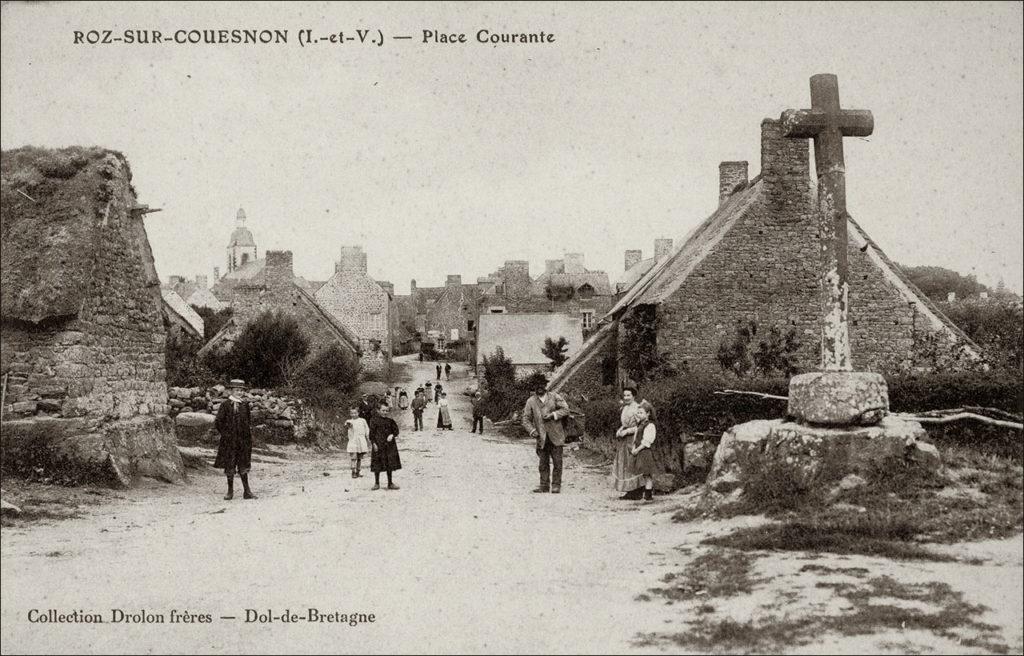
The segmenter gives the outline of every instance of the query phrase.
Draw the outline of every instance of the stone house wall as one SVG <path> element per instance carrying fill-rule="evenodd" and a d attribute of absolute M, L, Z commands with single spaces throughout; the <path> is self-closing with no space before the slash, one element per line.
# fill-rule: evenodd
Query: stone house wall
<path fill-rule="evenodd" d="M 332 314 L 335 319 L 348 328 L 359 338 L 364 357 L 364 364 L 379 371 L 381 366 L 379 353 L 383 353 L 384 369 L 391 362 L 392 342 L 392 305 L 389 295 L 376 281 L 359 271 L 342 270 L 337 272 L 316 292 L 315 297 L 319 305 Z"/>
<path fill-rule="evenodd" d="M 753 320 L 759 327 L 757 341 L 776 325 L 783 333 L 794 329 L 800 343 L 798 362 L 802 371 L 816 368 L 820 360 L 820 296 L 818 280 L 819 258 L 814 189 L 810 182 L 808 141 L 781 137 L 777 121 L 765 120 L 762 126 L 762 196 L 694 269 L 680 288 L 658 307 L 659 328 L 656 348 L 681 369 L 721 372 L 716 356 L 720 343 L 733 340 L 738 322 Z M 880 371 L 909 362 L 915 339 L 930 330 L 928 323 L 897 289 L 892 280 L 861 251 L 852 237 L 848 245 L 850 280 L 849 313 L 853 362 L 859 370 Z"/>

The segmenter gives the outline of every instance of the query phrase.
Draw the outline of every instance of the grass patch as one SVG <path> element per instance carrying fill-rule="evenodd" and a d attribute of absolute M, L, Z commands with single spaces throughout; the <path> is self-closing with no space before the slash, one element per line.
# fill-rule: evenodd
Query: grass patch
<path fill-rule="evenodd" d="M 648 600 L 652 594 L 666 599 L 671 603 L 699 598 L 720 598 L 750 593 L 759 580 L 752 577 L 753 564 L 757 557 L 742 552 L 714 550 L 703 554 L 693 559 L 682 572 L 666 574 L 661 580 L 669 586 L 649 589 Z"/>
<path fill-rule="evenodd" d="M 869 635 L 888 630 L 920 630 L 951 640 L 962 646 L 976 647 L 992 653 L 1008 653 L 1009 647 L 1001 641 L 998 627 L 982 622 L 978 618 L 988 609 L 965 602 L 962 595 L 943 583 L 904 584 L 885 576 L 858 583 L 819 583 L 819 587 L 830 588 L 850 605 L 851 609 L 838 615 L 797 617 L 773 615 L 743 622 L 727 618 L 716 621 L 703 617 L 691 626 L 689 631 L 669 634 L 644 634 L 637 637 L 636 644 L 655 645 L 670 645 L 700 652 L 776 652 L 795 646 L 810 644 L 826 633 L 848 636 Z"/>
<path fill-rule="evenodd" d="M 954 447 L 944 454 L 946 469 L 941 475 L 896 459 L 882 463 L 864 475 L 865 485 L 845 490 L 807 480 L 805 475 L 786 465 L 758 472 L 745 481 L 739 502 L 712 512 L 717 518 L 762 513 L 781 521 L 772 525 L 741 529 L 729 535 L 704 540 L 705 544 L 748 550 L 778 550 L 870 555 L 898 559 L 952 560 L 921 547 L 922 542 L 946 543 L 1013 536 L 1024 528 L 1024 469 L 1011 459 L 985 454 L 963 447 Z M 687 522 L 702 514 L 699 509 L 688 509 L 674 516 L 674 521 Z"/>

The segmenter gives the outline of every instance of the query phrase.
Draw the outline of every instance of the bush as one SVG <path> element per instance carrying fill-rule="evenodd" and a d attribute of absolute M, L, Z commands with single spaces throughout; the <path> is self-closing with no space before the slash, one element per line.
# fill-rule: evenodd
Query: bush
<path fill-rule="evenodd" d="M 225 375 L 241 377 L 250 385 L 265 387 L 273 387 L 289 383 L 309 351 L 309 341 L 295 318 L 281 311 L 264 312 L 245 327 L 229 352 L 224 357 L 214 361 Z"/>
<path fill-rule="evenodd" d="M 201 306 L 193 305 L 191 306 L 203 320 L 204 324 L 204 341 L 208 341 L 218 333 L 223 328 L 233 315 L 233 311 L 231 307 L 227 307 L 217 311 L 207 307 Z"/>
<path fill-rule="evenodd" d="M 1024 383 L 1014 375 L 996 371 L 977 373 L 955 373 L 914 376 L 887 376 L 891 409 L 895 412 L 915 412 L 971 406 L 991 407 L 1018 414 L 1024 411 Z"/>
<path fill-rule="evenodd" d="M 947 316 L 983 349 L 985 355 L 995 367 L 1015 372 L 1019 376 L 1024 370 L 1024 311 L 1017 301 L 996 299 L 982 302 L 964 301 L 956 301 L 952 303 L 939 303 L 939 306 Z"/>
<path fill-rule="evenodd" d="M 355 356 L 336 345 L 331 345 L 321 351 L 305 365 L 297 377 L 296 385 L 299 395 L 313 405 L 319 407 L 333 407 L 346 402 L 359 380 L 360 362 Z"/>
<path fill-rule="evenodd" d="M 203 343 L 197 339 L 187 338 L 173 338 L 169 332 L 166 342 L 165 355 L 168 385 L 179 387 L 198 387 L 212 385 L 218 383 L 218 377 L 197 354 Z"/>

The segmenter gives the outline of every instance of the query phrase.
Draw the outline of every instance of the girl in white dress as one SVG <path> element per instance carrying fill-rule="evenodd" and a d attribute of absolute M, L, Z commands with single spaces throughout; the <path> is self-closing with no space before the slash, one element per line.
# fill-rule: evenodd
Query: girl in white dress
<path fill-rule="evenodd" d="M 350 455 L 351 463 L 352 478 L 362 477 L 360 471 L 362 458 L 369 450 L 369 428 L 366 420 L 360 417 L 358 406 L 351 406 L 350 411 L 350 419 L 345 422 L 347 433 L 347 451 Z"/>

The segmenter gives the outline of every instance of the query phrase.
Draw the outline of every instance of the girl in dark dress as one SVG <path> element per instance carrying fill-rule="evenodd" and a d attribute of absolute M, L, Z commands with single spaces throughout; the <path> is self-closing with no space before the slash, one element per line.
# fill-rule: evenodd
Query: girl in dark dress
<path fill-rule="evenodd" d="M 645 501 L 653 501 L 653 478 L 655 471 L 655 463 L 652 450 L 653 444 L 656 438 L 656 427 L 654 421 L 654 408 L 648 401 L 642 401 L 637 411 L 637 418 L 638 422 L 631 452 L 635 459 L 635 472 L 642 477 L 644 490 L 643 497 Z"/>
<path fill-rule="evenodd" d="M 378 415 L 369 422 L 369 437 L 371 448 L 371 470 L 374 474 L 375 483 L 371 490 L 380 490 L 380 473 L 385 472 L 387 476 L 387 490 L 399 490 L 398 486 L 393 483 L 392 472 L 401 469 L 400 458 L 396 440 L 399 433 L 397 423 L 387 415 L 388 410 L 387 406 L 379 406 Z"/>

